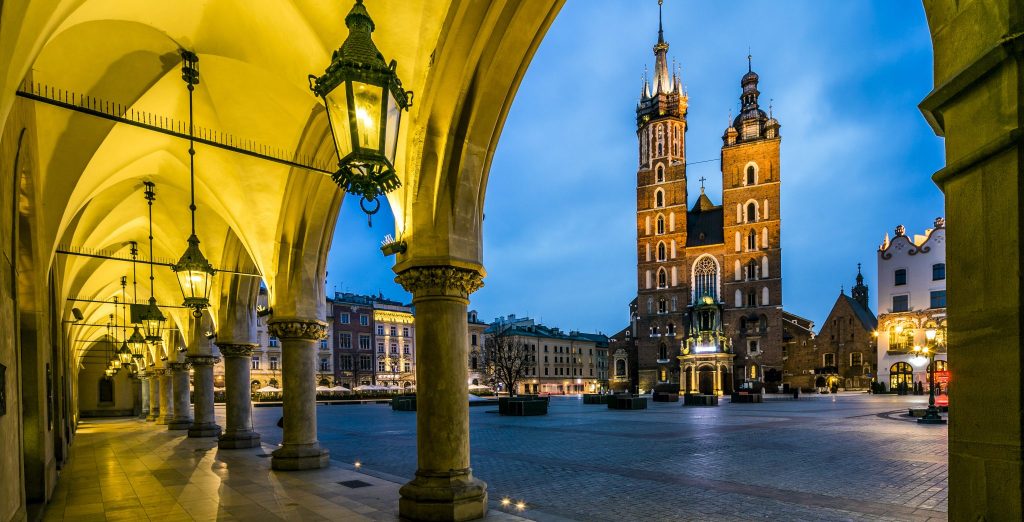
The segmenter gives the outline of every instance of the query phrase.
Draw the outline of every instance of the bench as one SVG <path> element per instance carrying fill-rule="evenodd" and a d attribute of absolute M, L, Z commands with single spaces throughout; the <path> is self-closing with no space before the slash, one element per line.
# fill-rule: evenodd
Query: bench
<path fill-rule="evenodd" d="M 683 406 L 718 406 L 718 395 L 689 394 L 684 394 Z"/>

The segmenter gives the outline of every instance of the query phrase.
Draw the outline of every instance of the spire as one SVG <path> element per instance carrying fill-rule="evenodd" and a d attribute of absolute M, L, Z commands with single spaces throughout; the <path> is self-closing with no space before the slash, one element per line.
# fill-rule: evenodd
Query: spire
<path fill-rule="evenodd" d="M 856 284 L 852 290 L 851 295 L 854 300 L 861 305 L 864 310 L 869 311 L 869 294 L 868 287 L 863 282 L 863 276 L 861 272 L 861 264 L 857 263 L 858 270 L 856 278 Z"/>
<path fill-rule="evenodd" d="M 669 48 L 668 44 L 664 39 L 662 19 L 662 6 L 663 0 L 659 0 L 659 21 L 658 42 L 653 48 L 656 58 L 654 77 L 654 94 L 669 93 L 672 89 L 667 61 L 667 52 Z"/>

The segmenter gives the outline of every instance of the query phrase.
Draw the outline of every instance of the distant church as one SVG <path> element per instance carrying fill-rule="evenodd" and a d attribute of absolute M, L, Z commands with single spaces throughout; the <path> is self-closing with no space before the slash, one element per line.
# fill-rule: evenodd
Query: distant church
<path fill-rule="evenodd" d="M 811 322 L 782 310 L 780 219 L 780 123 L 759 107 L 758 75 L 752 71 L 748 55 L 748 72 L 741 77 L 741 111 L 724 133 L 721 152 L 722 192 L 719 206 L 702 189 L 692 207 L 688 208 L 686 138 L 688 97 L 678 76 L 667 67 L 668 44 L 664 39 L 660 15 L 653 80 L 645 78 L 636 112 L 638 147 L 637 195 L 637 297 L 630 305 L 630 325 L 614 337 L 610 347 L 610 387 L 617 390 L 679 389 L 683 392 L 726 394 L 741 386 L 774 387 L 781 383 L 785 345 L 800 336 L 811 336 Z"/>

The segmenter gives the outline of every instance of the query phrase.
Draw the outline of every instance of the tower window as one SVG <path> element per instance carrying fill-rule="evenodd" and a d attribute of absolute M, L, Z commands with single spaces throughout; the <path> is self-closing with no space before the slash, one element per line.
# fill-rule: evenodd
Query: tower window
<path fill-rule="evenodd" d="M 747 166 L 746 175 L 746 185 L 752 185 L 756 183 L 755 176 L 755 169 L 753 165 Z"/>
<path fill-rule="evenodd" d="M 658 190 L 655 194 L 655 207 L 660 208 L 664 206 L 664 192 L 660 190 Z"/>
<path fill-rule="evenodd" d="M 658 313 L 661 314 L 667 313 L 667 303 L 665 299 L 660 299 L 658 303 Z"/>
<path fill-rule="evenodd" d="M 750 230 L 748 236 L 748 246 L 747 244 L 749 250 L 757 250 L 757 235 L 754 230 Z"/>
<path fill-rule="evenodd" d="M 754 280 L 758 279 L 758 272 L 757 274 L 758 263 L 754 260 L 749 260 L 746 267 L 747 271 L 747 280 Z"/>
<path fill-rule="evenodd" d="M 757 307 L 756 290 L 749 290 L 746 296 L 746 303 L 747 307 Z"/>
<path fill-rule="evenodd" d="M 659 215 L 656 221 L 656 233 L 660 235 L 665 233 L 665 222 L 664 217 Z"/>
<path fill-rule="evenodd" d="M 746 217 L 748 222 L 752 222 L 757 220 L 757 206 L 755 202 L 750 202 L 746 208 Z"/>
<path fill-rule="evenodd" d="M 660 269 L 658 273 L 658 288 L 667 288 L 667 273 L 664 269 Z"/>
<path fill-rule="evenodd" d="M 666 252 L 666 248 L 664 243 L 659 243 L 657 249 L 657 255 L 658 261 L 665 261 L 667 257 Z"/>
<path fill-rule="evenodd" d="M 662 165 L 658 165 L 657 169 L 656 170 L 656 183 L 660 183 L 664 182 L 665 178 L 664 173 L 664 168 Z"/>

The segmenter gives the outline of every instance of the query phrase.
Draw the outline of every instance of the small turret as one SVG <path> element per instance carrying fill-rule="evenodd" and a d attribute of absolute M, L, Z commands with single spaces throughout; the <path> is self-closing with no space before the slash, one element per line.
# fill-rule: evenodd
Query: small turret
<path fill-rule="evenodd" d="M 858 263 L 857 268 L 858 272 L 856 278 L 856 285 L 853 287 L 851 295 L 853 299 L 861 305 L 866 311 L 870 311 L 869 304 L 869 294 L 868 287 L 863 283 L 864 279 L 861 270 L 861 264 Z"/>

